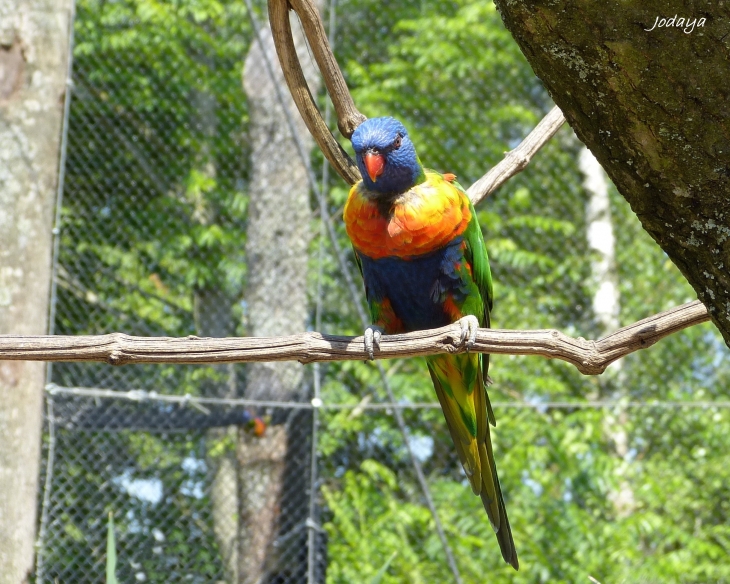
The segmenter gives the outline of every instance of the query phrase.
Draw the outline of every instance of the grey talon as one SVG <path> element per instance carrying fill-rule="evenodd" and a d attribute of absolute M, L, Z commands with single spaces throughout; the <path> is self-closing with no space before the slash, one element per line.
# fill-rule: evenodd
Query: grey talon
<path fill-rule="evenodd" d="M 467 315 L 459 320 L 461 331 L 460 340 L 461 344 L 465 345 L 467 352 L 472 349 L 476 341 L 477 332 L 479 327 L 478 319 L 472 315 Z"/>
<path fill-rule="evenodd" d="M 364 332 L 364 341 L 365 349 L 368 354 L 370 360 L 374 360 L 374 352 L 373 345 L 374 337 L 372 329 L 368 327 Z"/>
<path fill-rule="evenodd" d="M 364 341 L 365 349 L 368 354 L 370 361 L 374 360 L 374 347 L 376 346 L 380 349 L 380 342 L 382 335 L 382 329 L 371 325 L 366 328 L 364 332 Z"/>

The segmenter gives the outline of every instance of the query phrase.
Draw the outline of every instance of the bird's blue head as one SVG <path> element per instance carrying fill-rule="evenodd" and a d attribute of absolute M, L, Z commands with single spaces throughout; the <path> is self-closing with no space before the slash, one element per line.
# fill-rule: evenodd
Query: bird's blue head
<path fill-rule="evenodd" d="M 357 163 L 365 185 L 370 190 L 385 195 L 397 195 L 405 192 L 425 179 L 424 171 L 413 145 L 403 124 L 391 117 L 369 118 L 359 126 L 352 135 L 351 140 L 356 156 Z"/>

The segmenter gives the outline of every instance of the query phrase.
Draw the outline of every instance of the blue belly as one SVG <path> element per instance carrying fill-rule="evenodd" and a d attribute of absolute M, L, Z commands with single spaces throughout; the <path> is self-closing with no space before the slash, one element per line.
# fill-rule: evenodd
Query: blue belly
<path fill-rule="evenodd" d="M 396 315 L 402 322 L 406 331 L 420 330 L 444 326 L 452 322 L 451 318 L 443 309 L 444 300 L 450 293 L 458 306 L 463 302 L 468 292 L 468 285 L 455 270 L 454 265 L 464 260 L 461 248 L 462 238 L 457 238 L 445 247 L 430 253 L 407 260 L 395 257 L 389 257 L 375 260 L 357 252 L 362 264 L 366 293 L 369 302 L 381 302 L 388 298 Z"/>

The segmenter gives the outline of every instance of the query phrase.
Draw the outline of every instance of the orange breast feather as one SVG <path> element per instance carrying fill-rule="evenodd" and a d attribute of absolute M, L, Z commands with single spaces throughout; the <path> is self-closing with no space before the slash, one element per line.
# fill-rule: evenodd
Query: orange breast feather
<path fill-rule="evenodd" d="M 471 218 L 468 197 L 438 174 L 426 172 L 427 181 L 415 187 L 395 200 L 387 216 L 383 215 L 359 181 L 351 190 L 344 211 L 344 218 L 347 232 L 355 248 L 366 256 L 376 259 L 391 257 L 408 258 L 428 253 L 443 246 L 465 231 Z"/>

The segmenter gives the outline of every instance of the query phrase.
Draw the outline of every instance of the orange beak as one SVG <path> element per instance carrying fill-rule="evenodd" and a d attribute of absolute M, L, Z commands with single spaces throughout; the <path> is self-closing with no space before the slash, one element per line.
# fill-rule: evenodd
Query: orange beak
<path fill-rule="evenodd" d="M 366 152 L 363 159 L 368 175 L 373 182 L 383 173 L 385 164 L 385 159 L 383 155 L 371 152 Z"/>

